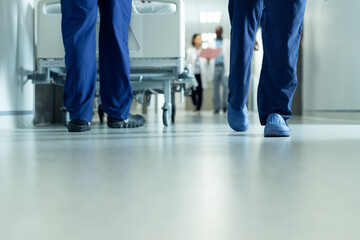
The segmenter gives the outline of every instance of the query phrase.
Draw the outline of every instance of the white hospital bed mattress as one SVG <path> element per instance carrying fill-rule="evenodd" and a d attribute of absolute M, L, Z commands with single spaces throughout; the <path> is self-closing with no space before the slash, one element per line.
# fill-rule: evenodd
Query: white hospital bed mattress
<path fill-rule="evenodd" d="M 134 59 L 154 58 L 185 58 L 185 25 L 183 0 L 161 0 L 145 2 L 134 0 L 130 27 L 129 30 L 129 44 L 130 58 Z M 37 55 L 37 59 L 63 59 L 65 54 L 62 41 L 61 30 L 61 13 L 60 0 L 41 0 L 38 5 L 36 14 L 37 18 L 36 31 Z M 97 28 L 97 34 L 99 31 L 100 19 L 98 19 Z"/>
<path fill-rule="evenodd" d="M 136 0 L 132 2 L 135 7 L 135 10 L 139 13 L 144 13 L 142 14 L 151 13 L 162 13 L 166 14 L 171 13 L 175 13 L 176 11 L 176 5 L 172 3 L 166 3 L 151 1 L 146 1 Z M 61 7 L 60 3 L 55 3 L 57 4 L 52 4 L 48 6 L 47 7 L 46 12 L 49 14 L 61 14 Z"/>
<path fill-rule="evenodd" d="M 142 1 L 138 0 L 139 1 L 133 1 L 133 3 L 137 12 L 139 13 L 148 14 L 155 13 L 159 14 L 163 13 L 164 14 L 168 14 L 175 13 L 176 11 L 176 5 L 172 3 L 168 3 L 156 2 L 152 1 L 150 2 L 146 1 Z"/>

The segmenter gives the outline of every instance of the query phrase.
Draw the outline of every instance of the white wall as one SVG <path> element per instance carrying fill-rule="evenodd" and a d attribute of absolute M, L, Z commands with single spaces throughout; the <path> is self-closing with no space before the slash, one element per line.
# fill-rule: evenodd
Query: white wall
<path fill-rule="evenodd" d="M 303 97 L 304 101 L 304 110 L 360 110 L 360 68 L 359 61 L 360 50 L 359 46 L 360 40 L 360 29 L 358 25 L 360 18 L 359 14 L 360 5 L 360 1 L 356 0 L 343 0 L 339 1 L 319 0 L 311 0 L 307 2 L 307 9 L 304 26 L 304 93 Z"/>
<path fill-rule="evenodd" d="M 0 60 L 0 115 L 26 114 L 33 111 L 34 101 L 34 94 L 32 82 L 26 82 L 26 75 L 34 70 L 34 58 L 33 35 L 33 0 L 0 0 Z"/>

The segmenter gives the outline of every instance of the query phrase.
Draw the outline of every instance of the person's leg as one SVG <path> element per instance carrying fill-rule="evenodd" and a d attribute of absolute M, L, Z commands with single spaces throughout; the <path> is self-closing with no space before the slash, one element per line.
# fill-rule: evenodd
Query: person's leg
<path fill-rule="evenodd" d="M 246 131 L 249 126 L 249 119 L 246 105 L 249 89 L 251 62 L 255 41 L 256 33 L 264 7 L 264 0 L 229 0 L 229 12 L 232 29 L 231 30 L 231 45 L 230 68 L 229 85 L 228 112 L 227 116 L 229 125 L 234 131 Z"/>
<path fill-rule="evenodd" d="M 225 77 L 224 72 L 225 70 L 223 66 L 221 76 L 221 84 L 223 88 L 222 95 L 222 103 L 223 111 L 226 112 L 228 107 L 228 102 L 227 100 L 229 92 L 228 83 L 228 77 Z"/>
<path fill-rule="evenodd" d="M 224 111 L 226 111 L 228 107 L 228 102 L 227 100 L 229 92 L 228 81 L 228 77 L 225 77 L 224 75 L 223 80 L 223 105 Z"/>
<path fill-rule="evenodd" d="M 266 124 L 268 116 L 273 113 L 279 114 L 286 122 L 292 115 L 291 107 L 293 96 L 297 86 L 296 66 L 298 58 L 298 54 L 305 8 L 306 0 L 279 0 L 277 1 L 268 1 L 265 10 L 262 22 L 262 34 L 264 46 L 264 57 L 259 86 L 258 91 L 258 104 L 260 120 L 262 125 Z"/>
<path fill-rule="evenodd" d="M 264 6 L 264 0 L 229 0 L 229 12 L 231 24 L 231 54 L 230 58 L 229 95 L 228 101 L 234 111 L 239 111 L 245 107 L 247 100 L 249 90 L 249 86 L 251 65 L 251 61 L 253 53 L 253 47 L 255 43 L 256 31 L 257 31 Z"/>
<path fill-rule="evenodd" d="M 198 92 L 198 96 L 197 111 L 200 111 L 202 106 L 203 100 L 203 92 L 202 79 L 200 74 L 199 77 L 199 81 Z"/>
<path fill-rule="evenodd" d="M 199 87 L 201 83 L 201 78 L 200 74 L 195 74 L 195 78 L 197 82 L 198 86 L 193 90 L 192 94 L 192 98 L 193 104 L 195 108 L 195 110 L 197 109 L 199 98 Z"/>
<path fill-rule="evenodd" d="M 220 111 L 220 89 L 221 73 L 221 69 L 219 66 L 215 66 L 215 68 L 213 80 L 213 102 L 214 112 L 217 113 Z"/>
<path fill-rule="evenodd" d="M 96 56 L 96 31 L 97 9 L 97 0 L 61 0 L 62 18 L 62 31 L 65 50 L 65 61 L 67 74 L 65 84 L 63 97 L 65 106 L 72 120 L 81 120 L 91 122 L 93 113 L 93 100 L 95 92 L 97 75 Z"/>
<path fill-rule="evenodd" d="M 192 91 L 191 96 L 192 102 L 194 106 L 194 108 L 197 104 L 197 88 L 192 88 Z"/>
<path fill-rule="evenodd" d="M 129 113 L 133 98 L 133 92 L 130 83 L 130 64 L 128 44 L 128 32 L 131 14 L 131 0 L 99 0 L 98 2 L 101 16 L 99 40 L 99 49 L 100 53 L 99 60 L 100 73 L 101 97 L 103 109 L 110 117 L 121 120 L 125 120 L 129 118 Z"/>

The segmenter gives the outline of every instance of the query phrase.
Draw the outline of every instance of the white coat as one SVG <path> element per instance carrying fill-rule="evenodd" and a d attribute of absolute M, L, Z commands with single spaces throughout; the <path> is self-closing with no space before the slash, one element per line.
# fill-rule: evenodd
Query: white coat
<path fill-rule="evenodd" d="M 223 38 L 223 44 L 222 48 L 223 50 L 224 68 L 224 73 L 225 77 L 229 77 L 230 71 L 230 40 L 225 38 Z M 215 59 L 212 59 L 210 62 L 210 73 L 211 71 L 214 76 L 215 64 Z M 214 40 L 208 43 L 208 48 L 215 49 L 216 49 L 216 41 Z"/>
<path fill-rule="evenodd" d="M 202 81 L 202 85 L 204 89 L 207 87 L 207 83 L 211 81 L 213 81 L 213 71 L 211 74 L 211 67 L 207 59 L 203 58 L 199 58 L 200 72 Z M 196 57 L 197 57 L 196 53 L 197 51 L 195 47 L 191 47 L 187 49 L 186 54 L 186 62 L 189 67 L 190 74 L 194 74 L 195 69 Z"/>

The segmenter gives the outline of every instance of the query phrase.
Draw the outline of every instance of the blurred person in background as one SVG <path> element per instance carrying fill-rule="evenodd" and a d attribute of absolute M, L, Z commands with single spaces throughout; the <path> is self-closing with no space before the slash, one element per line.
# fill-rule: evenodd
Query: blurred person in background
<path fill-rule="evenodd" d="M 197 81 L 198 86 L 194 89 L 191 96 L 195 111 L 199 112 L 201 109 L 203 101 L 203 91 L 206 84 L 208 74 L 209 70 L 209 61 L 204 58 L 200 58 L 199 56 L 202 50 L 202 39 L 200 34 L 194 34 L 192 40 L 192 47 L 188 48 L 186 52 L 186 61 L 189 67 L 190 74 L 194 74 Z"/>
<path fill-rule="evenodd" d="M 214 114 L 219 114 L 221 108 L 225 114 L 227 112 L 228 104 L 228 92 L 229 94 L 228 85 L 228 80 L 230 69 L 230 40 L 223 37 L 223 28 L 220 26 L 218 26 L 215 31 L 216 33 L 216 40 L 209 42 L 208 47 L 213 49 L 222 48 L 222 52 L 217 59 L 211 60 L 211 66 L 213 74 L 213 99 Z M 221 85 L 223 89 L 222 94 L 222 98 L 220 98 L 220 89 Z"/>

